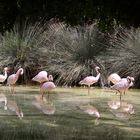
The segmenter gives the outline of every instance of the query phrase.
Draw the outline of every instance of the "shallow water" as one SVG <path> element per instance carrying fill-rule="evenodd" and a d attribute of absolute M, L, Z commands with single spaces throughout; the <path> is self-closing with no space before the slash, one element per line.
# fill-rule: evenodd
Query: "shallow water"
<path fill-rule="evenodd" d="M 9 110 L 4 110 L 3 106 L 0 109 L 0 140 L 8 140 L 6 139 L 14 140 L 25 139 L 32 140 L 32 139 L 39 140 L 74 140 L 92 140 L 96 139 L 101 140 L 101 139 L 108 140 L 123 140 L 140 139 L 140 90 L 133 89 L 135 90 L 130 89 L 126 94 L 121 97 L 123 101 L 133 105 L 134 110 L 134 114 L 128 114 L 130 113 L 120 111 L 119 109 L 115 110 L 111 109 L 108 105 L 109 101 L 119 100 L 119 94 L 116 95 L 115 93 L 107 89 L 92 88 L 89 95 L 87 95 L 87 88 L 57 88 L 50 93 L 51 103 L 49 110 L 51 110 L 50 114 L 48 113 L 48 106 L 37 101 L 35 97 L 37 95 L 39 95 L 39 91 L 38 87 L 24 87 L 20 86 L 15 88 L 16 92 L 16 95 L 10 95 L 8 87 L 1 86 L 0 89 L 0 93 L 4 94 L 7 98 L 7 99 L 15 102 L 20 110 L 22 110 L 24 116 L 21 120 L 17 117 L 16 113 Z M 100 118 L 96 120 L 96 116 L 92 116 L 79 109 L 79 105 L 87 105 L 89 104 L 96 108 L 100 114 Z M 47 94 L 45 96 L 47 99 Z"/>

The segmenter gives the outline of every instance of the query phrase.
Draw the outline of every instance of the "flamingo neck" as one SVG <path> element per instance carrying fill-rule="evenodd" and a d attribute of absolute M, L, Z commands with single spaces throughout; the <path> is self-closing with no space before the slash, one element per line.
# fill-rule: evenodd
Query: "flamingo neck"
<path fill-rule="evenodd" d="M 131 84 L 132 81 L 128 78 L 127 77 L 128 84 Z"/>
<path fill-rule="evenodd" d="M 18 76 L 22 73 L 23 69 L 19 68 L 21 69 L 18 69 L 17 73 L 16 71 L 16 77 L 20 77 Z"/>
<path fill-rule="evenodd" d="M 4 75 L 7 79 L 7 71 L 6 72 L 5 70 Z"/>
<path fill-rule="evenodd" d="M 97 80 L 99 80 L 100 76 L 100 74 L 98 70 L 99 69 L 95 69 L 97 74 L 96 77 Z"/>
<path fill-rule="evenodd" d="M 98 73 L 96 77 L 97 82 L 98 81 L 100 77 L 100 73 Z"/>

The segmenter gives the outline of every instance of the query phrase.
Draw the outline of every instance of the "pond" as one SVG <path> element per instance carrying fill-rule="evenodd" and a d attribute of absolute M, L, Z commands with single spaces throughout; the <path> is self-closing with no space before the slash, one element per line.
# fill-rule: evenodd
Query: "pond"
<path fill-rule="evenodd" d="M 5 86 L 0 86 L 0 94 L 6 96 L 8 100 L 9 105 L 9 109 L 4 109 L 3 105 L 1 105 L 0 112 L 0 140 L 36 140 L 103 140 L 125 140 L 140 139 L 140 90 L 132 89 L 128 90 L 126 94 L 122 96 L 122 102 L 133 105 L 133 112 L 131 113 L 122 111 L 118 109 L 113 109 L 108 104 L 119 100 L 119 94 L 116 95 L 115 93 L 108 89 L 92 88 L 89 96 L 87 93 L 87 89 L 82 87 L 80 88 L 64 88 L 58 87 L 50 93 L 50 103 L 44 101 L 43 104 L 40 102 L 38 97 L 39 93 L 39 88 L 36 86 L 27 87 L 19 86 L 15 88 L 16 94 L 12 96 L 9 92 L 9 88 Z M 84 107 L 91 106 L 96 109 L 95 110 L 99 112 L 100 116 L 98 119 L 95 115 L 91 115 L 87 113 L 84 109 L 82 110 L 83 105 Z M 23 113 L 23 118 L 18 116 L 18 112 L 24 112 Z M 16 106 L 14 111 L 12 105 Z M 45 94 L 45 98 L 47 99 L 47 94 Z M 15 110 L 18 111 L 16 116 Z"/>

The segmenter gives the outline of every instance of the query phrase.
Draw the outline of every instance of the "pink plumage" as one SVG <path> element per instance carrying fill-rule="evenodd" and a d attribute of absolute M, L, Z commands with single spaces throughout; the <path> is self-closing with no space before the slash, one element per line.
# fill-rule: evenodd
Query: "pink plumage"
<path fill-rule="evenodd" d="M 97 73 L 96 77 L 92 76 L 88 76 L 79 82 L 80 85 L 87 85 L 89 87 L 88 90 L 88 95 L 89 93 L 90 85 L 94 84 L 95 83 L 99 80 L 100 76 L 100 74 L 98 70 L 101 69 L 99 67 L 95 67 L 95 69 Z"/>
<path fill-rule="evenodd" d="M 123 91 L 125 95 L 125 91 L 132 85 L 132 82 L 134 78 L 132 77 L 127 76 L 129 77 L 126 78 L 122 78 L 119 82 L 118 81 L 115 85 L 111 86 L 111 89 L 115 90 L 119 92 L 120 92 L 120 101 L 121 99 L 121 95 Z"/>
<path fill-rule="evenodd" d="M 47 91 L 49 92 L 50 91 L 56 88 L 55 84 L 53 82 L 49 81 L 44 83 L 43 83 L 40 89 L 42 89 L 40 91 L 42 96 L 42 100 L 43 98 L 44 92 Z M 49 97 L 49 94 L 48 95 Z"/>
<path fill-rule="evenodd" d="M 11 92 L 14 93 L 14 86 L 17 81 L 19 77 L 19 75 L 22 75 L 23 73 L 23 68 L 22 68 L 18 69 L 19 70 L 15 73 L 17 74 L 13 74 L 8 77 L 7 82 L 8 85 L 13 87 L 13 89 L 11 89 Z"/>
<path fill-rule="evenodd" d="M 111 81 L 114 85 L 115 84 L 121 80 L 121 77 L 116 73 L 111 73 L 113 74 L 109 75 L 108 80 L 108 84 L 109 86 Z"/>
<path fill-rule="evenodd" d="M 40 72 L 34 77 L 31 79 L 34 81 L 41 83 L 48 81 L 47 72 L 46 71 L 42 71 Z"/>
<path fill-rule="evenodd" d="M 84 85 L 88 85 L 89 86 L 97 82 L 99 78 L 99 74 L 98 77 L 90 76 L 88 76 L 79 82 L 79 84 Z"/>
<path fill-rule="evenodd" d="M 55 88 L 56 87 L 54 83 L 49 81 L 50 82 L 46 82 L 41 86 L 41 90 L 45 91 L 45 90 L 49 91 Z"/>
<path fill-rule="evenodd" d="M 0 82 L 4 82 L 7 78 L 7 74 L 8 68 L 6 66 L 4 69 L 4 75 L 1 74 L 0 77 Z"/>

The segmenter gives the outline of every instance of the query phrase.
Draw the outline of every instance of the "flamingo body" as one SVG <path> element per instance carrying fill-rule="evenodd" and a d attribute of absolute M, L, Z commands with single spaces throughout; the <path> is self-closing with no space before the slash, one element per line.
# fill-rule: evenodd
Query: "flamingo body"
<path fill-rule="evenodd" d="M 7 72 L 8 68 L 6 66 L 4 69 L 4 75 L 1 74 L 0 77 L 0 82 L 4 83 L 3 82 L 7 79 Z"/>
<path fill-rule="evenodd" d="M 100 76 L 99 74 L 98 77 L 90 76 L 88 76 L 79 82 L 79 84 L 84 85 L 88 85 L 89 86 L 97 82 Z"/>
<path fill-rule="evenodd" d="M 57 87 L 55 85 L 54 83 L 49 81 L 50 82 L 46 82 L 41 86 L 41 90 L 45 91 L 45 90 L 49 91 Z"/>
<path fill-rule="evenodd" d="M 42 94 L 42 100 L 43 98 L 44 92 L 46 91 L 50 92 L 48 91 L 55 89 L 56 87 L 54 83 L 50 81 L 43 83 L 40 89 L 40 93 Z M 49 95 L 48 93 L 48 97 L 49 99 Z"/>
<path fill-rule="evenodd" d="M 19 75 L 22 75 L 23 73 L 23 68 L 22 68 L 18 69 L 19 70 L 15 73 L 17 74 L 13 74 L 9 76 L 7 80 L 7 84 L 10 86 L 13 86 L 13 89 L 11 89 L 11 92 L 14 93 L 14 86 L 17 81 L 19 77 Z"/>
<path fill-rule="evenodd" d="M 40 72 L 34 77 L 31 79 L 34 81 L 41 83 L 48 81 L 47 72 L 46 71 L 42 71 Z"/>
<path fill-rule="evenodd" d="M 15 73 L 17 74 L 13 74 L 8 77 L 7 82 L 8 85 L 12 85 L 16 83 L 19 77 L 19 75 L 22 75 L 23 73 L 23 68 L 21 68 Z"/>
<path fill-rule="evenodd" d="M 88 91 L 88 95 L 89 93 L 90 86 L 98 81 L 100 77 L 100 74 L 98 70 L 100 69 L 100 68 L 96 66 L 95 69 L 97 73 L 96 77 L 92 76 L 88 76 L 79 82 L 80 85 L 87 85 L 89 87 Z"/>
<path fill-rule="evenodd" d="M 109 86 L 111 81 L 114 85 L 115 84 L 121 80 L 121 77 L 116 73 L 111 74 L 108 78 L 108 82 Z"/>
<path fill-rule="evenodd" d="M 122 78 L 119 82 L 118 81 L 115 85 L 111 86 L 111 89 L 115 90 L 119 92 L 120 92 L 120 102 L 121 100 L 121 95 L 123 91 L 125 95 L 125 92 L 130 86 L 133 80 L 133 78 L 128 76 L 127 78 Z"/>

